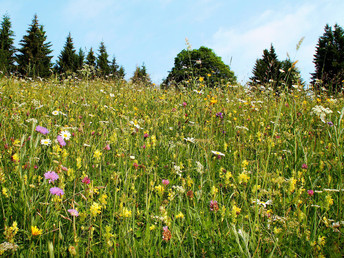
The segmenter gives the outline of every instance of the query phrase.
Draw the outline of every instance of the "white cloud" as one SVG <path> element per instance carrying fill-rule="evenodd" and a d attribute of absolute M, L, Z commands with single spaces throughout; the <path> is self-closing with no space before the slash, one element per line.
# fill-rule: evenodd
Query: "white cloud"
<path fill-rule="evenodd" d="M 223 57 L 233 56 L 232 69 L 237 75 L 240 82 L 246 82 L 249 78 L 256 59 L 262 56 L 263 49 L 269 48 L 272 42 L 275 48 L 280 60 L 285 59 L 287 51 L 291 58 L 299 61 L 298 66 L 302 73 L 304 79 L 309 80 L 309 74 L 314 69 L 312 64 L 313 56 L 318 37 L 322 34 L 329 13 L 331 13 L 331 20 L 341 16 L 337 10 L 338 6 L 324 5 L 324 1 L 320 0 L 307 3 L 296 9 L 286 7 L 278 10 L 267 10 L 260 15 L 251 19 L 246 26 L 231 28 L 219 28 L 217 32 L 213 35 L 209 44 L 217 54 Z M 303 36 L 305 40 L 300 49 L 296 54 L 296 45 Z"/>
<path fill-rule="evenodd" d="M 70 19 L 74 19 L 77 20 L 81 18 L 86 19 L 86 20 L 95 18 L 110 8 L 114 8 L 114 1 L 110 0 L 96 0 L 98 1 L 90 0 L 70 0 L 66 7 L 64 11 L 65 15 Z"/>

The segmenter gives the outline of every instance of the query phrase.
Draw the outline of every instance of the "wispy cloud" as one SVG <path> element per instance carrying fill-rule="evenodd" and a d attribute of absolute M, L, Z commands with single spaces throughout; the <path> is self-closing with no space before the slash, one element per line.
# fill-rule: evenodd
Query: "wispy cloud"
<path fill-rule="evenodd" d="M 295 9 L 289 6 L 278 10 L 268 10 L 256 17 L 252 17 L 246 25 L 240 27 L 230 28 L 219 28 L 217 32 L 213 34 L 212 38 L 209 44 L 218 54 L 224 57 L 229 56 L 233 57 L 232 69 L 239 74 L 239 80 L 247 81 L 251 75 L 251 72 L 256 59 L 261 57 L 263 49 L 269 48 L 272 42 L 278 54 L 280 59 L 285 59 L 288 52 L 291 58 L 299 59 L 298 65 L 302 73 L 303 78 L 309 80 L 309 73 L 314 71 L 312 61 L 316 43 L 318 38 L 321 34 L 324 26 L 328 20 L 328 15 L 327 11 L 332 10 L 331 6 L 323 5 L 324 1 L 320 0 L 306 3 Z M 302 37 L 306 38 L 300 49 L 300 52 L 296 53 L 296 49 L 290 46 L 295 46 Z M 315 31 L 319 31 L 319 35 L 314 34 Z M 340 17 L 339 12 L 336 17 Z"/>
<path fill-rule="evenodd" d="M 100 0 L 96 1 L 92 0 L 70 0 L 66 6 L 64 12 L 65 15 L 71 19 L 83 19 L 87 20 L 95 18 L 106 11 L 107 10 L 111 8 L 113 8 L 117 5 L 111 0 Z"/>

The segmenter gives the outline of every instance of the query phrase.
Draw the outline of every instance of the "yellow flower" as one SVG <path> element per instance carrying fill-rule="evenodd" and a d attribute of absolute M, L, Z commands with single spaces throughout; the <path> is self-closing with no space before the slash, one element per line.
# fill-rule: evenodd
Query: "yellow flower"
<path fill-rule="evenodd" d="M 106 198 L 107 199 L 108 196 L 106 194 L 102 194 L 100 198 L 99 199 L 100 203 L 104 206 L 105 209 L 105 205 L 107 204 Z"/>
<path fill-rule="evenodd" d="M 12 157 L 12 158 L 14 162 L 18 162 L 19 161 L 19 157 L 18 153 L 15 153 Z"/>
<path fill-rule="evenodd" d="M 99 159 L 100 159 L 100 158 L 102 154 L 99 150 L 97 150 L 95 151 L 93 156 L 95 157 L 93 158 Z"/>
<path fill-rule="evenodd" d="M 204 77 L 200 77 L 199 80 L 201 82 L 205 81 L 204 80 Z"/>
<path fill-rule="evenodd" d="M 101 205 L 97 204 L 99 203 L 93 202 L 92 206 L 90 208 L 91 215 L 95 217 L 96 215 L 101 213 Z"/>
<path fill-rule="evenodd" d="M 242 183 L 246 184 L 250 178 L 250 176 L 249 176 L 245 173 L 244 172 L 240 174 L 239 177 L 239 183 L 241 184 Z"/>
<path fill-rule="evenodd" d="M 36 226 L 31 226 L 31 230 L 32 236 L 38 236 L 42 234 L 42 229 L 40 229 Z"/>
<path fill-rule="evenodd" d="M 123 217 L 127 218 L 131 216 L 132 215 L 132 211 L 126 208 L 123 208 L 121 214 L 119 214 Z"/>
<path fill-rule="evenodd" d="M 181 211 L 180 213 L 176 215 L 176 219 L 180 219 L 179 218 L 183 219 L 184 217 L 184 215 Z"/>
<path fill-rule="evenodd" d="M 155 190 L 160 196 L 163 195 L 164 191 L 164 187 L 160 185 L 159 186 L 155 186 Z"/>

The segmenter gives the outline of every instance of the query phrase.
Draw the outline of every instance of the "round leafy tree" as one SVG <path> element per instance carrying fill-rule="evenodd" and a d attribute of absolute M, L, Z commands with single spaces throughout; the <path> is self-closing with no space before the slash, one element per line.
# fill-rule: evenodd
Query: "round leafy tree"
<path fill-rule="evenodd" d="M 205 81 L 206 86 L 213 87 L 220 85 L 226 82 L 230 82 L 232 83 L 236 82 L 236 77 L 234 76 L 234 72 L 230 70 L 230 67 L 223 62 L 222 59 L 215 54 L 212 49 L 203 46 L 198 49 L 190 50 L 182 50 L 176 57 L 174 62 L 174 66 L 165 80 L 164 85 L 169 86 L 173 83 L 185 83 L 194 79 L 199 79 L 201 76 Z"/>

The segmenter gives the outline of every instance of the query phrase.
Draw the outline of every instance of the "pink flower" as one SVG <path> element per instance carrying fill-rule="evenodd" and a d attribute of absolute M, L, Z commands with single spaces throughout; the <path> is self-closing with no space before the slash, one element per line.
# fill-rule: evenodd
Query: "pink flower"
<path fill-rule="evenodd" d="M 43 134 L 44 135 L 49 133 L 49 130 L 47 128 L 37 125 L 35 130 L 38 132 Z"/>
<path fill-rule="evenodd" d="M 144 138 L 146 138 L 150 135 L 147 133 L 146 133 L 144 134 Z"/>
<path fill-rule="evenodd" d="M 50 188 L 50 193 L 54 195 L 60 196 L 64 195 L 64 192 L 61 188 L 57 187 L 52 187 L 54 188 Z"/>
<path fill-rule="evenodd" d="M 187 105 L 187 103 L 185 102 L 183 102 L 183 107 L 186 107 Z"/>
<path fill-rule="evenodd" d="M 302 169 L 307 169 L 308 168 L 307 164 L 302 164 Z"/>
<path fill-rule="evenodd" d="M 57 140 L 59 144 L 61 147 L 66 145 L 66 143 L 63 138 L 62 136 L 58 135 L 57 138 Z"/>
<path fill-rule="evenodd" d="M 308 190 L 307 192 L 309 196 L 313 196 L 314 195 L 314 191 L 312 190 Z"/>
<path fill-rule="evenodd" d="M 82 183 L 86 184 L 90 184 L 90 180 L 87 176 L 82 179 Z"/>
<path fill-rule="evenodd" d="M 210 203 L 210 210 L 213 211 L 217 211 L 219 209 L 218 202 L 213 200 L 211 200 Z"/>
<path fill-rule="evenodd" d="M 111 149 L 109 144 L 107 144 L 104 148 L 104 150 L 110 150 Z"/>
<path fill-rule="evenodd" d="M 163 179 L 162 182 L 162 184 L 167 185 L 169 184 L 169 180 Z"/>
<path fill-rule="evenodd" d="M 49 171 L 44 174 L 45 178 L 45 179 L 49 179 L 49 183 L 53 182 L 59 178 L 59 175 L 57 174 L 53 171 Z"/>
<path fill-rule="evenodd" d="M 63 166 L 61 166 L 61 169 L 66 172 L 68 172 L 68 168 Z"/>
<path fill-rule="evenodd" d="M 75 217 L 79 216 L 79 212 L 77 210 L 73 209 L 68 209 L 68 211 L 71 215 Z"/>

